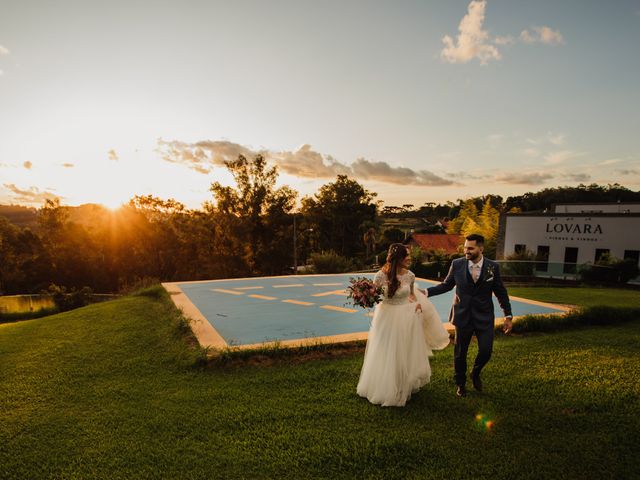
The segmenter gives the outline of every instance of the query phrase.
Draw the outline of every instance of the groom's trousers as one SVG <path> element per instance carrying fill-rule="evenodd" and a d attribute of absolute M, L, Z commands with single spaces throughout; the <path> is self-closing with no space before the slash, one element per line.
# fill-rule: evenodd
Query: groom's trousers
<path fill-rule="evenodd" d="M 464 386 L 466 382 L 467 370 L 467 355 L 469 346 L 473 336 L 475 334 L 478 344 L 478 353 L 475 359 L 472 371 L 473 375 L 479 375 L 480 371 L 484 367 L 491 357 L 494 337 L 494 327 L 479 329 L 471 325 L 469 325 L 462 328 L 456 327 L 455 332 L 454 360 L 455 378 L 455 385 Z"/>

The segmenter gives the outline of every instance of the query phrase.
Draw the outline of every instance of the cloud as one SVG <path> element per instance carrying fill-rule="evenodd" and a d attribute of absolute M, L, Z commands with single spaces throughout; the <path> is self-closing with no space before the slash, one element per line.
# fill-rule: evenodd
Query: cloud
<path fill-rule="evenodd" d="M 362 158 L 358 158 L 351 166 L 353 171 L 353 175 L 357 178 L 395 184 L 405 185 L 434 186 L 439 186 L 454 185 L 453 181 L 445 179 L 425 170 L 416 171 L 405 167 L 393 167 L 385 162 L 372 162 Z"/>
<path fill-rule="evenodd" d="M 520 35 L 520 38 L 523 42 L 528 43 L 535 43 L 535 38 L 530 34 L 528 30 L 523 30 Z"/>
<path fill-rule="evenodd" d="M 108 152 L 108 156 L 109 160 L 115 161 L 119 160 L 119 158 L 115 150 L 114 149 L 110 149 Z"/>
<path fill-rule="evenodd" d="M 588 174 L 581 173 L 583 174 L 566 174 L 562 175 L 562 178 L 570 181 L 577 182 L 585 182 L 591 179 L 591 176 Z"/>
<path fill-rule="evenodd" d="M 504 46 L 511 45 L 515 43 L 515 38 L 509 35 L 507 36 L 496 36 L 494 39 L 494 43 L 498 45 Z"/>
<path fill-rule="evenodd" d="M 32 162 L 28 161 L 26 161 L 23 163 L 23 167 L 28 170 L 32 170 L 31 169 L 33 165 Z"/>
<path fill-rule="evenodd" d="M 571 151 L 572 150 L 563 150 L 550 153 L 544 156 L 545 163 L 553 165 L 564 163 L 570 160 L 584 155 L 584 153 Z"/>
<path fill-rule="evenodd" d="M 534 27 L 539 38 L 541 42 L 547 44 L 551 45 L 556 44 L 566 44 L 562 35 L 559 31 L 555 31 L 548 27 L 544 26 L 542 27 Z"/>
<path fill-rule="evenodd" d="M 552 174 L 548 173 L 530 172 L 515 172 L 513 173 L 505 173 L 497 175 L 494 180 L 501 183 L 524 185 L 538 185 L 554 178 Z"/>
<path fill-rule="evenodd" d="M 35 186 L 30 187 L 26 190 L 20 189 L 14 184 L 5 184 L 3 185 L 14 194 L 14 200 L 22 203 L 31 204 L 41 204 L 46 200 L 64 199 L 64 197 L 59 196 L 47 191 L 41 191 Z"/>
<path fill-rule="evenodd" d="M 566 136 L 565 134 L 556 134 L 549 132 L 547 136 L 548 141 L 554 145 L 559 146 L 563 144 L 564 144 Z"/>
<path fill-rule="evenodd" d="M 394 167 L 385 162 L 373 162 L 360 157 L 351 165 L 342 163 L 331 156 L 314 151 L 309 144 L 302 145 L 298 150 L 277 152 L 266 150 L 256 151 L 241 145 L 227 141 L 201 141 L 193 144 L 177 141 L 166 141 L 158 139 L 158 150 L 164 160 L 173 163 L 184 165 L 203 174 L 209 173 L 213 167 L 225 166 L 225 161 L 235 160 L 240 155 L 250 158 L 260 154 L 286 174 L 302 178 L 332 178 L 341 174 L 348 175 L 363 180 L 377 181 L 392 184 L 429 186 L 454 185 L 453 181 L 446 179 L 426 170 L 415 170 L 404 167 Z"/>
<path fill-rule="evenodd" d="M 251 150 L 238 144 L 226 141 L 203 141 L 193 144 L 177 141 L 165 141 L 159 138 L 158 143 L 158 150 L 164 160 L 173 163 L 186 165 L 190 168 L 202 174 L 208 174 L 211 170 L 211 166 L 224 166 L 224 162 L 236 159 L 241 154 L 246 157 L 256 154 Z"/>
<path fill-rule="evenodd" d="M 442 39 L 444 46 L 441 52 L 441 58 L 445 61 L 451 63 L 466 63 L 475 58 L 479 60 L 481 65 L 487 65 L 490 60 L 501 60 L 501 55 L 497 48 L 489 43 L 489 36 L 488 32 L 482 29 L 485 16 L 486 0 L 472 0 L 468 7 L 468 12 L 462 19 L 458 27 L 459 31 L 456 41 L 447 34 Z"/>
<path fill-rule="evenodd" d="M 540 155 L 540 151 L 534 148 L 527 148 L 523 150 L 523 152 L 526 156 L 534 158 L 539 156 Z"/>
<path fill-rule="evenodd" d="M 559 145 L 564 144 L 566 139 L 567 135 L 563 133 L 556 133 L 549 131 L 544 136 L 534 137 L 525 137 L 524 141 L 532 145 L 538 145 L 546 143 L 550 143 L 555 145 Z"/>
<path fill-rule="evenodd" d="M 8 55 L 10 53 L 9 49 L 1 45 L 0 46 L 0 56 L 4 55 Z"/>
<path fill-rule="evenodd" d="M 599 163 L 599 165 L 604 166 L 612 165 L 618 163 L 622 162 L 622 160 L 617 158 L 611 158 L 613 159 L 608 159 L 603 161 Z"/>
<path fill-rule="evenodd" d="M 63 163 L 62 166 L 66 168 L 71 168 L 75 167 L 75 165 L 71 163 Z"/>
<path fill-rule="evenodd" d="M 276 164 L 285 172 L 291 175 L 305 178 L 324 177 L 333 177 L 340 174 L 351 175 L 352 171 L 350 167 L 341 163 L 330 156 L 323 157 L 320 153 L 313 151 L 310 145 L 306 144 L 294 152 L 271 153 L 267 154 L 267 158 L 274 159 Z"/>
<path fill-rule="evenodd" d="M 522 31 L 519 38 L 524 42 L 529 44 L 540 43 L 551 45 L 557 45 L 565 43 L 562 35 L 559 31 L 555 31 L 549 27 L 545 26 L 533 26 L 533 34 L 526 29 Z"/>
<path fill-rule="evenodd" d="M 492 177 L 486 174 L 479 175 L 475 174 L 465 171 L 460 171 L 458 172 L 450 172 L 445 174 L 447 177 L 462 180 L 483 180 Z"/>
<path fill-rule="evenodd" d="M 621 170 L 617 170 L 617 172 L 623 175 L 640 175 L 640 170 L 630 169 L 619 169 Z"/>
<path fill-rule="evenodd" d="M 482 29 L 485 18 L 486 0 L 473 0 L 469 3 L 467 13 L 462 19 L 458 27 L 459 33 L 455 39 L 448 35 L 442 37 L 443 47 L 440 53 L 441 58 L 448 63 L 466 63 L 475 58 L 479 60 L 481 65 L 486 65 L 492 60 L 499 60 L 503 57 L 496 46 L 512 46 L 518 39 L 524 43 L 531 44 L 539 43 L 549 45 L 558 45 L 566 43 L 560 31 L 544 26 L 534 26 L 529 29 L 522 30 L 517 40 L 513 35 L 499 35 L 491 38 L 487 30 Z"/>

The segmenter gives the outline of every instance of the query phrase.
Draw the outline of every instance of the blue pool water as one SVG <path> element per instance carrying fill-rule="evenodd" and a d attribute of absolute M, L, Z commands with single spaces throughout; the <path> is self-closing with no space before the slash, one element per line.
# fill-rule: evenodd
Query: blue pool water
<path fill-rule="evenodd" d="M 370 319 L 365 310 L 349 305 L 345 294 L 335 294 L 346 289 L 353 274 L 337 274 L 333 275 L 306 275 L 283 277 L 262 277 L 242 279 L 232 279 L 204 282 L 186 282 L 177 284 L 228 344 L 243 345 L 278 340 L 285 340 L 334 335 L 368 331 Z M 561 309 L 530 304 L 511 299 L 513 315 L 559 313 Z M 445 323 L 453 300 L 453 291 L 430 298 Z M 330 310 L 322 306 L 328 306 L 357 309 L 356 313 Z M 416 283 L 419 288 L 431 287 L 435 283 L 417 279 Z M 495 297 L 496 316 L 500 317 L 502 313 Z M 286 301 L 312 303 L 312 305 L 301 305 Z M 356 274 L 372 278 L 374 274 Z"/>

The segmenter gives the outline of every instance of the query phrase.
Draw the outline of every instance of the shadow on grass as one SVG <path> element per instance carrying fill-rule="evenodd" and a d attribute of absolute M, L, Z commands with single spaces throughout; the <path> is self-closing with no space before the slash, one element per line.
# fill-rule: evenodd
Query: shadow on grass
<path fill-rule="evenodd" d="M 0 324 L 7 323 L 12 323 L 21 321 L 41 318 L 59 313 L 58 308 L 45 308 L 37 311 L 29 312 L 0 313 Z"/>

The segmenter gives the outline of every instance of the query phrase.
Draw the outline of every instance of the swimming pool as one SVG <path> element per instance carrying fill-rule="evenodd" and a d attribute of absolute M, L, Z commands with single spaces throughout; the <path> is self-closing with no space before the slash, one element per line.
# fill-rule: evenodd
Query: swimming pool
<path fill-rule="evenodd" d="M 280 341 L 283 345 L 296 344 L 312 341 L 335 342 L 364 339 L 369 328 L 370 316 L 367 311 L 348 304 L 345 291 L 351 277 L 358 276 L 373 278 L 372 274 L 299 275 L 280 277 L 260 277 L 204 281 L 167 283 L 163 284 L 176 304 L 191 319 L 194 332 L 203 346 L 222 348 L 232 345 L 248 348 L 267 342 Z M 523 299 L 511 297 L 513 315 L 562 313 L 566 310 L 561 307 Z M 443 323 L 447 321 L 453 297 L 452 291 L 430 299 L 441 316 Z M 416 279 L 418 288 L 425 288 L 438 282 Z M 502 314 L 494 296 L 497 318 Z"/>

